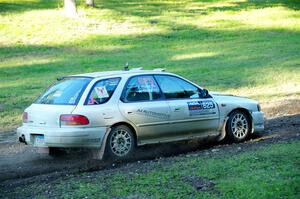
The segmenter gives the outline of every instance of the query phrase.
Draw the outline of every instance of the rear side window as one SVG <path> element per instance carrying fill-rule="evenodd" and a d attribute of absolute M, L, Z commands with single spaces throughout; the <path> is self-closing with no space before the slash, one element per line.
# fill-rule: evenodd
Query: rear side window
<path fill-rule="evenodd" d="M 59 81 L 48 89 L 43 95 L 37 99 L 35 103 L 38 104 L 45 104 L 66 105 L 76 105 L 80 99 L 81 95 L 91 80 L 90 78 L 66 78 L 60 81 Z"/>
<path fill-rule="evenodd" d="M 124 94 L 124 98 L 126 102 L 148 101 L 156 100 L 161 98 L 161 95 L 160 90 L 153 76 L 146 75 L 148 76 L 137 76 L 130 79 L 125 89 Z"/>
<path fill-rule="evenodd" d="M 111 78 L 98 81 L 93 87 L 88 97 L 86 104 L 89 105 L 93 105 L 102 104 L 108 101 L 113 94 L 121 78 L 117 77 L 119 78 Z"/>
<path fill-rule="evenodd" d="M 199 90 L 197 87 L 190 83 L 180 78 L 172 76 L 162 75 L 157 75 L 155 77 L 166 99 L 184 99 L 189 98 L 187 99 L 199 98 Z"/>

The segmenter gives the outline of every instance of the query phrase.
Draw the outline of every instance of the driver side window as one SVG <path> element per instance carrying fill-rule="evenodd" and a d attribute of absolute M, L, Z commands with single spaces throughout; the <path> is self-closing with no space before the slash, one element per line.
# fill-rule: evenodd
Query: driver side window
<path fill-rule="evenodd" d="M 200 98 L 199 91 L 199 89 L 195 86 L 190 83 L 183 80 L 179 78 L 174 76 L 162 75 L 156 75 L 155 77 L 161 89 L 164 94 L 166 99 L 191 99 Z"/>

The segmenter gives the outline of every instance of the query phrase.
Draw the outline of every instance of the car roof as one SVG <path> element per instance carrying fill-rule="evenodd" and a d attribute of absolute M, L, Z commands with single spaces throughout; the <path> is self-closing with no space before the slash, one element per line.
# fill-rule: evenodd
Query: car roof
<path fill-rule="evenodd" d="M 143 70 L 143 68 L 132 68 L 134 69 L 126 70 L 120 70 L 112 71 L 100 72 L 86 73 L 74 75 L 67 76 L 70 77 L 83 77 L 98 78 L 111 76 L 115 76 L 132 75 L 147 74 L 160 73 L 164 73 L 164 69 L 159 69 L 147 70 Z"/>

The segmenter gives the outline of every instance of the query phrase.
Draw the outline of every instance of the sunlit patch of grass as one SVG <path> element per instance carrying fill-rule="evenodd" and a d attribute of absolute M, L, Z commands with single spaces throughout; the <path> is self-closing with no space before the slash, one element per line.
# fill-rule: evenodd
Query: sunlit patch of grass
<path fill-rule="evenodd" d="M 239 18 L 239 19 L 244 25 L 258 29 L 269 29 L 271 28 L 288 30 L 295 31 L 300 31 L 300 15 L 299 11 L 292 11 L 286 8 L 282 7 L 276 7 L 274 8 L 268 8 L 246 11 L 244 11 L 240 13 L 234 15 L 235 18 Z"/>
<path fill-rule="evenodd" d="M 9 58 L 5 58 L 5 61 L 1 62 L 0 63 L 0 68 L 4 68 L 8 69 L 14 67 L 16 68 L 19 67 L 29 66 L 41 64 L 47 64 L 53 62 L 59 61 L 59 60 L 54 58 L 54 57 L 37 56 L 33 56 L 27 55 L 29 56 L 13 57 Z M 1 88 L 1 84 L 0 86 Z"/>
<path fill-rule="evenodd" d="M 275 7 L 273 8 L 266 8 L 258 9 L 242 10 L 239 12 L 228 10 L 230 11 L 218 11 L 206 14 L 207 15 L 201 15 L 171 19 L 175 22 L 179 24 L 186 25 L 186 24 L 201 28 L 224 29 L 237 29 L 235 28 L 244 29 L 273 29 L 281 29 L 295 31 L 300 31 L 300 15 L 298 11 L 292 11 L 284 7 Z"/>
<path fill-rule="evenodd" d="M 172 57 L 171 56 L 171 60 L 183 60 L 197 58 L 201 58 L 210 57 L 216 55 L 216 53 L 206 52 L 201 52 L 199 53 L 182 54 L 179 54 Z"/>
<path fill-rule="evenodd" d="M 0 32 L 0 44 L 5 45 L 23 44 L 30 45 L 58 45 L 70 43 L 80 40 L 84 40 L 91 35 L 95 34 L 100 35 L 130 35 L 163 33 L 163 28 L 159 27 L 150 26 L 142 20 L 137 17 L 123 17 L 112 11 L 105 9 L 103 13 L 99 9 L 87 8 L 82 7 L 78 9 L 80 15 L 76 18 L 69 18 L 65 17 L 61 8 L 53 9 L 38 10 L 26 11 L 22 13 L 11 15 L 5 15 L 1 16 L 0 26 L 2 29 Z"/>
<path fill-rule="evenodd" d="M 166 31 L 164 27 L 154 26 L 150 26 L 148 22 L 143 18 L 135 16 L 125 16 L 116 11 L 108 9 L 101 9 L 101 10 L 93 8 L 82 8 L 79 15 L 80 15 L 79 19 L 83 24 L 80 29 L 86 34 L 114 35 L 133 35 L 154 34 L 163 33 Z"/>

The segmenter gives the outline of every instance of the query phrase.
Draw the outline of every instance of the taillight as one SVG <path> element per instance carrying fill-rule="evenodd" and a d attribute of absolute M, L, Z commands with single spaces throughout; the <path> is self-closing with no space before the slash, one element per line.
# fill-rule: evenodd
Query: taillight
<path fill-rule="evenodd" d="M 64 114 L 66 115 L 61 115 L 60 118 L 60 124 L 63 125 L 88 125 L 89 123 L 89 122 L 88 118 L 82 115 Z"/>
<path fill-rule="evenodd" d="M 22 118 L 23 122 L 23 123 L 27 123 L 28 121 L 28 113 L 27 112 L 23 112 Z"/>

